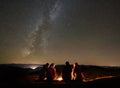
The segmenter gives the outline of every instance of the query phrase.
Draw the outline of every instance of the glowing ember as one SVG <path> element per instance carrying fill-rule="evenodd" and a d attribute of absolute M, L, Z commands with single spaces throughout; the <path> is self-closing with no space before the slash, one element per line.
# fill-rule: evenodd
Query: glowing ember
<path fill-rule="evenodd" d="M 95 80 L 100 79 L 109 78 L 113 78 L 115 76 L 104 76 L 102 77 L 96 77 Z"/>
<path fill-rule="evenodd" d="M 87 82 L 97 80 L 107 78 L 112 78 L 116 76 L 103 76 L 101 77 L 97 77 L 93 79 L 85 79 L 82 81 Z"/>

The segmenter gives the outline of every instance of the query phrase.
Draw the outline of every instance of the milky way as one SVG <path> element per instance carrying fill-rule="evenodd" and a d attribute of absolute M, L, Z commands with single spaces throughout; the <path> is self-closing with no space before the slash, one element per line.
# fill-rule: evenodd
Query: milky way
<path fill-rule="evenodd" d="M 0 62 L 3 63 L 40 63 L 53 62 L 57 64 L 63 64 L 68 59 L 71 63 L 78 62 L 81 64 L 85 64 L 106 65 L 120 65 L 120 54 L 119 56 L 120 50 L 120 13 L 120 8 L 119 1 L 112 0 L 106 1 L 108 0 L 91 0 L 93 1 L 87 0 L 19 0 L 21 1 L 15 0 L 1 0 L 0 3 L 0 58 Z"/>

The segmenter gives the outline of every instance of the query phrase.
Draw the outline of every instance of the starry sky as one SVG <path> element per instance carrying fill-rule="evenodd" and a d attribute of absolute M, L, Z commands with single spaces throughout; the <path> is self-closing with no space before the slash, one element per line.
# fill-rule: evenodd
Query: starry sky
<path fill-rule="evenodd" d="M 54 62 L 56 64 L 64 64 L 67 59 L 71 63 L 78 62 L 79 64 L 96 65 L 119 66 L 120 66 L 120 9 L 119 0 L 0 0 L 0 64 L 13 63 L 18 63 L 29 64 L 27 63 L 36 64 L 40 64 L 48 62 L 50 63 Z"/>

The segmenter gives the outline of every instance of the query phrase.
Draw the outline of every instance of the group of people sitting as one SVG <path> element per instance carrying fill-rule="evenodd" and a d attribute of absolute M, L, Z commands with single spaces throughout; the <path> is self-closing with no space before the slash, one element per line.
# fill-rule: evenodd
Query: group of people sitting
<path fill-rule="evenodd" d="M 61 74 L 62 72 L 62 77 L 63 81 L 67 82 L 72 80 L 76 80 L 77 81 L 83 82 L 83 80 L 84 76 L 82 70 L 81 72 L 81 67 L 79 66 L 77 62 L 72 65 L 74 66 L 70 65 L 71 64 L 67 61 L 66 60 L 64 67 L 63 66 L 62 70 Z M 57 76 L 57 72 L 55 66 L 55 65 L 53 62 L 52 64 L 46 63 L 47 64 L 43 65 L 43 67 L 40 72 L 40 80 L 47 80 L 51 82 L 51 81 L 55 80 L 55 79 Z"/>

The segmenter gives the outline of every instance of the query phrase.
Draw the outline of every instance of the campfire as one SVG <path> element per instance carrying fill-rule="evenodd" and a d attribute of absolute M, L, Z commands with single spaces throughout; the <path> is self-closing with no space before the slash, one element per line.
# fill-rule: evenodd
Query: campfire
<path fill-rule="evenodd" d="M 62 81 L 63 80 L 62 76 L 60 76 L 55 80 Z"/>

